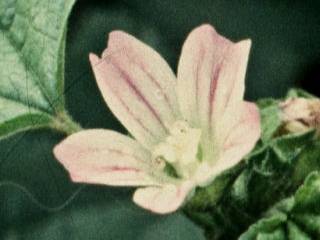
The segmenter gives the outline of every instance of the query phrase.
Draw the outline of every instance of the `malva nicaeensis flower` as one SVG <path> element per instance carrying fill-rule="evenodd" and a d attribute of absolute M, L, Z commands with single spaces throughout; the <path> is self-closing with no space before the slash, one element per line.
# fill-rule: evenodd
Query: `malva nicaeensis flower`
<path fill-rule="evenodd" d="M 176 77 L 164 59 L 154 50 L 130 35 L 121 31 L 110 32 L 107 48 L 100 57 L 90 53 L 90 59 L 100 91 L 110 109 L 130 133 L 132 137 L 126 136 L 111 130 L 96 129 L 80 131 L 68 137 L 54 149 L 54 154 L 69 172 L 73 181 L 79 182 L 117 186 L 138 186 L 132 200 L 137 204 L 156 213 L 169 213 L 180 207 L 196 187 L 208 185 L 220 173 L 238 163 L 254 146 L 260 135 L 260 120 L 258 111 L 255 105 L 243 100 L 245 75 L 251 42 L 247 40 L 234 43 L 221 36 L 209 25 L 202 25 L 191 32 L 183 46 Z"/>
<path fill-rule="evenodd" d="M 279 104 L 281 110 L 280 113 L 280 117 L 283 123 L 283 128 L 286 132 L 291 133 L 295 133 L 308 131 L 312 129 L 316 129 L 318 135 L 320 135 L 320 99 L 314 98 L 310 99 L 299 97 L 295 98 L 290 98 L 284 101 Z"/>

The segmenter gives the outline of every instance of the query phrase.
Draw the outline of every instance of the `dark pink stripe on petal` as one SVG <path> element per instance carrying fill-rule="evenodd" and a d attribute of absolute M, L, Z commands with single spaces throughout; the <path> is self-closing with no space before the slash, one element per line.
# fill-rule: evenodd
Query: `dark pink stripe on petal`
<path fill-rule="evenodd" d="M 166 103 L 168 107 L 171 111 L 174 116 L 176 114 L 175 109 L 175 102 L 171 102 L 165 90 L 166 90 L 167 86 L 161 86 L 158 80 L 161 82 L 162 79 L 157 79 L 152 75 L 153 70 L 152 69 L 154 64 L 152 61 L 154 57 L 156 61 L 158 58 L 163 58 L 153 50 L 148 47 L 143 43 L 131 36 L 123 32 L 118 31 L 111 33 L 112 40 L 109 40 L 108 47 L 116 48 L 116 51 L 121 53 L 121 54 L 125 55 L 126 59 L 135 65 L 139 67 L 142 71 L 156 87 L 163 96 Z M 172 71 L 169 66 L 164 66 L 168 68 L 164 70 Z M 144 56 L 144 52 L 145 50 L 148 56 Z M 166 64 L 164 60 L 161 60 L 164 62 L 161 64 Z M 171 87 L 171 83 L 167 85 Z M 159 67 L 164 67 L 162 66 L 156 66 Z M 151 68 L 147 66 L 152 66 Z M 151 53 L 151 56 L 148 55 Z M 173 72 L 172 74 L 174 79 Z"/>
<path fill-rule="evenodd" d="M 132 118 L 145 130 L 148 134 L 155 138 L 156 138 L 156 135 L 149 130 L 146 126 L 141 120 L 141 119 L 136 116 L 131 110 L 126 103 L 121 97 L 113 88 L 108 86 L 108 81 L 103 81 L 103 83 L 107 85 L 109 90 L 115 95 L 120 102 L 121 104 Z"/>
<path fill-rule="evenodd" d="M 149 130 L 141 120 L 142 119 L 140 119 L 136 116 L 134 114 L 130 109 L 126 103 L 118 94 L 114 93 L 118 98 L 121 103 L 126 110 L 133 119 L 138 122 L 139 125 L 147 132 L 152 136 L 155 138 L 156 138 L 156 135 Z"/>
<path fill-rule="evenodd" d="M 84 155 L 89 154 L 94 152 L 98 152 L 105 151 L 108 153 L 113 153 L 125 156 L 128 156 L 134 159 L 135 161 L 140 162 L 145 162 L 145 161 L 136 156 L 122 151 L 118 149 L 110 148 L 106 148 L 100 149 L 102 148 L 88 147 L 83 147 L 75 145 L 69 145 L 69 149 L 77 149 L 77 151 L 72 154 L 73 156 L 78 155 Z"/>
<path fill-rule="evenodd" d="M 153 84 L 154 82 L 154 84 L 158 89 L 164 97 L 165 100 L 169 108 L 173 115 L 175 115 L 175 112 L 171 103 L 169 100 L 169 99 L 166 93 L 157 80 L 146 70 L 145 66 L 141 63 L 139 65 L 142 70 L 148 77 Z"/>
<path fill-rule="evenodd" d="M 212 72 L 212 75 L 210 84 L 209 101 L 209 120 L 210 132 L 211 130 L 211 123 L 213 111 L 214 100 L 216 92 L 217 86 L 217 85 L 219 78 L 223 63 L 221 62 L 219 63 L 218 63 Z"/>
<path fill-rule="evenodd" d="M 117 63 L 113 62 L 113 66 L 118 70 L 121 76 L 126 82 L 133 91 L 141 101 L 145 104 L 152 114 L 160 124 L 167 133 L 169 131 L 163 123 L 155 109 L 154 109 L 142 94 L 134 84 L 131 79 L 130 77 Z"/>

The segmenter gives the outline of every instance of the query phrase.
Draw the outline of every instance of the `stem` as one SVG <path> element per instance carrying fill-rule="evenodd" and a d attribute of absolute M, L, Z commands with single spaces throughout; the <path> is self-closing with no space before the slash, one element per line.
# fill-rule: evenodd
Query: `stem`
<path fill-rule="evenodd" d="M 65 111 L 61 112 L 59 112 L 56 116 L 50 127 L 58 131 L 67 134 L 65 135 L 70 135 L 77 132 L 82 130 L 82 128 L 78 123 L 74 121 L 70 115 Z"/>

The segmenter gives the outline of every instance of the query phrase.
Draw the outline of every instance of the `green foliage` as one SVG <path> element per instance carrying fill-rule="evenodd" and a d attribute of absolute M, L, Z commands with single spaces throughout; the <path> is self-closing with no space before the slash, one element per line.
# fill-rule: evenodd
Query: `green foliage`
<path fill-rule="evenodd" d="M 64 97 L 63 93 L 64 77 L 64 57 L 66 34 L 66 22 L 74 0 L 41 1 L 33 0 L 28 1 L 10 0 L 0 0 L 0 7 L 0 102 L 0 138 L 7 136 L 20 131 L 32 128 L 37 128 L 50 125 L 54 120 L 55 115 L 64 111 Z"/>
<path fill-rule="evenodd" d="M 287 98 L 293 97 L 293 98 L 297 97 L 308 98 L 315 98 L 317 97 L 313 95 L 303 90 L 304 89 L 292 88 L 294 89 L 290 89 L 287 94 L 286 97 Z"/>
<path fill-rule="evenodd" d="M 292 197 L 281 201 L 263 215 L 265 216 L 255 223 L 244 233 L 240 236 L 239 240 L 254 240 L 258 239 L 283 240 L 289 239 L 290 240 L 303 240 L 320 239 L 320 207 L 319 203 L 320 199 L 320 176 L 319 172 L 312 173 L 306 178 L 305 182 Z"/>
<path fill-rule="evenodd" d="M 281 124 L 279 104 L 279 101 L 278 101 L 274 99 L 262 99 L 257 102 L 260 110 L 261 124 L 261 131 L 262 129 L 261 137 L 261 141 L 264 143 L 268 142 L 269 140 L 273 138 Z"/>

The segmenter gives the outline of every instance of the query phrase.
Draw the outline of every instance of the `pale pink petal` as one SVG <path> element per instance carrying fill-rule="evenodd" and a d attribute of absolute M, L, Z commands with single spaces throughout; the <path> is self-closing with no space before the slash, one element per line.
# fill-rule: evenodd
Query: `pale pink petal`
<path fill-rule="evenodd" d="M 94 55 L 90 55 L 91 63 L 101 92 L 110 109 L 135 138 L 144 146 L 151 147 L 168 132 L 168 128 L 176 118 L 178 114 L 178 110 L 175 91 L 176 85 L 175 77 L 172 71 L 163 58 L 155 51 L 129 34 L 119 31 L 115 31 L 109 34 L 108 47 L 104 52 L 101 59 Z"/>
<path fill-rule="evenodd" d="M 226 170 L 234 166 L 244 158 L 254 147 L 259 138 L 261 133 L 260 124 L 260 118 L 259 111 L 255 104 L 246 102 L 243 105 L 243 109 L 240 121 L 232 127 L 232 129 L 227 137 L 224 141 L 223 145 L 223 149 L 218 159 L 215 163 L 207 163 L 202 165 L 198 170 L 196 177 L 197 181 L 199 185 L 205 185 L 210 183 L 217 175 Z"/>
<path fill-rule="evenodd" d="M 180 185 L 168 184 L 161 187 L 152 187 L 140 188 L 135 191 L 133 199 L 136 204 L 155 213 L 161 214 L 165 214 L 173 212 L 177 210 L 184 202 L 186 198 L 194 186 L 191 182 L 185 182 Z"/>
<path fill-rule="evenodd" d="M 260 121 L 260 116 L 259 111 L 256 105 L 248 102 L 244 102 L 242 108 L 240 120 L 234 125 L 230 129 L 229 133 L 224 140 L 221 153 L 218 161 L 213 165 L 212 176 L 214 176 L 234 166 L 238 163 L 253 149 L 261 134 Z"/>
<path fill-rule="evenodd" d="M 241 121 L 243 114 L 246 114 L 246 110 L 243 110 L 243 97 L 245 85 L 245 76 L 251 42 L 250 40 L 244 40 L 233 45 L 230 49 L 228 54 L 225 59 L 223 68 L 221 71 L 215 95 L 212 100 L 212 104 L 211 127 L 213 132 L 217 132 L 218 136 L 229 132 L 238 121 Z"/>
<path fill-rule="evenodd" d="M 69 172 L 73 181 L 78 182 L 100 184 L 120 186 L 143 186 L 155 184 L 148 174 L 148 165 L 150 158 L 150 154 L 136 141 L 128 137 L 111 130 L 84 130 L 69 136 L 54 148 L 54 155 Z"/>
<path fill-rule="evenodd" d="M 219 71 L 221 67 L 221 63 L 228 49 L 232 44 L 230 41 L 221 36 L 209 25 L 202 25 L 194 29 L 187 38 L 183 46 L 178 66 L 178 78 L 177 86 L 179 106 L 183 115 L 189 122 L 196 123 L 204 114 L 207 119 L 209 106 L 211 104 L 209 100 L 210 92 L 214 91 Z"/>
<path fill-rule="evenodd" d="M 232 162 L 237 162 L 243 158 L 247 154 L 252 150 L 259 138 L 261 133 L 260 122 L 260 117 L 259 110 L 254 103 L 245 102 L 244 105 L 241 117 L 239 122 L 230 129 L 232 129 L 229 134 L 225 140 L 223 148 L 224 153 L 221 161 Z"/>
<path fill-rule="evenodd" d="M 204 129 L 215 132 L 220 127 L 219 122 L 224 122 L 225 126 L 234 124 L 228 120 L 237 121 L 237 115 L 230 119 L 230 114 L 234 114 L 234 110 L 238 109 L 242 102 L 244 91 L 244 83 L 249 51 L 251 43 L 249 39 L 238 43 L 234 43 L 218 34 L 212 26 L 208 25 L 202 25 L 191 32 L 183 46 L 178 68 L 178 99 L 182 114 L 188 121 L 198 125 Z M 229 121 L 222 121 L 226 119 Z"/>

